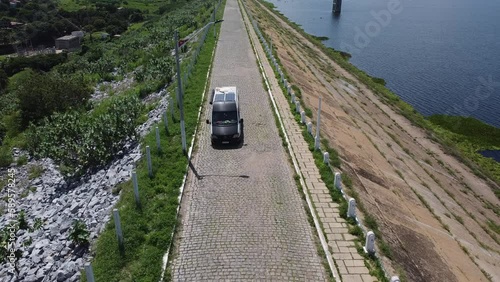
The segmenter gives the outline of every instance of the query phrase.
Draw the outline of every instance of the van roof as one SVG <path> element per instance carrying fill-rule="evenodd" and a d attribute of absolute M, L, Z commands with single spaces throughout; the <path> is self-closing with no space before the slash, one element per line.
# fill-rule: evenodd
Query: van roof
<path fill-rule="evenodd" d="M 237 87 L 231 86 L 233 87 L 216 87 L 214 90 L 213 104 L 218 103 L 233 102 L 237 103 L 238 99 L 236 88 Z"/>

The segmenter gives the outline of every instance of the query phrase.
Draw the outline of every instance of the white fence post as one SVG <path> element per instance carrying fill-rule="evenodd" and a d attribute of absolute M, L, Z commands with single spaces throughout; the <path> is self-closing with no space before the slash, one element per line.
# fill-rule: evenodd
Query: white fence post
<path fill-rule="evenodd" d="M 316 130 L 315 145 L 315 149 L 319 149 L 320 147 L 320 122 L 321 104 L 321 97 L 319 97 L 318 111 L 317 116 L 317 126 Z"/>
<path fill-rule="evenodd" d="M 300 111 L 300 102 L 298 101 L 295 102 L 296 108 L 296 112 L 299 113 Z"/>
<path fill-rule="evenodd" d="M 173 98 L 169 97 L 170 99 L 169 98 L 169 103 L 171 114 L 172 119 L 173 121 L 175 120 L 174 111 Z"/>
<path fill-rule="evenodd" d="M 366 236 L 366 240 L 364 248 L 363 248 L 365 253 L 372 254 L 376 253 L 375 252 L 375 235 L 373 231 L 369 231 Z"/>
<path fill-rule="evenodd" d="M 312 123 L 311 122 L 307 122 L 307 128 L 308 134 L 309 132 L 312 136 Z"/>
<path fill-rule="evenodd" d="M 161 148 L 160 139 L 159 129 L 157 125 L 155 128 L 156 134 L 156 143 L 158 152 L 161 152 Z"/>
<path fill-rule="evenodd" d="M 329 154 L 328 152 L 324 152 L 323 155 L 323 160 L 325 164 L 329 164 Z"/>
<path fill-rule="evenodd" d="M 115 231 L 117 236 L 118 241 L 120 250 L 123 251 L 124 249 L 123 235 L 121 225 L 120 218 L 119 214 L 118 209 L 113 209 L 113 215 L 115 227 Z"/>
<path fill-rule="evenodd" d="M 148 171 L 150 179 L 152 176 L 153 178 L 152 165 L 150 151 L 150 149 L 149 144 L 147 147 L 146 145 L 146 151 L 147 159 Z"/>
<path fill-rule="evenodd" d="M 390 282 L 400 282 L 400 280 L 398 276 L 392 276 L 390 280 Z"/>
<path fill-rule="evenodd" d="M 352 199 L 349 199 L 347 215 L 347 217 L 356 218 L 356 202 L 354 198 L 350 198 Z"/>
<path fill-rule="evenodd" d="M 137 175 L 135 171 L 132 172 L 133 187 L 135 199 L 137 206 L 140 206 L 140 202 L 138 186 L 138 182 Z"/>
<path fill-rule="evenodd" d="M 334 181 L 334 185 L 337 189 L 341 190 L 342 188 L 341 178 L 341 174 L 338 172 L 336 172 L 335 175 Z"/>
<path fill-rule="evenodd" d="M 301 113 L 301 123 L 304 124 L 306 123 L 306 116 L 304 111 L 301 111 L 300 115 Z"/>
<path fill-rule="evenodd" d="M 167 135 L 169 134 L 168 127 L 168 120 L 167 113 L 166 110 L 163 114 L 163 117 L 165 128 Z"/>
<path fill-rule="evenodd" d="M 88 282 L 95 282 L 93 271 L 92 265 L 90 263 L 86 263 L 84 267 L 85 269 L 86 277 Z"/>

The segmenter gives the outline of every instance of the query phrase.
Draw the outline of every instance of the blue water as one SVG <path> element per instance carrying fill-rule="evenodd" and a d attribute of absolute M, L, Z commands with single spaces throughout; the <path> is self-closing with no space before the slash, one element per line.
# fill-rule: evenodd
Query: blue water
<path fill-rule="evenodd" d="M 485 157 L 494 159 L 495 161 L 500 163 L 500 150 L 486 150 L 482 151 L 479 151 L 479 153 Z"/>
<path fill-rule="evenodd" d="M 351 63 L 373 76 L 385 78 L 388 87 L 423 115 L 440 114 L 471 116 L 479 119 L 493 126 L 500 127 L 500 0 L 343 0 L 341 15 L 335 16 L 331 13 L 333 0 L 269 0 L 282 13 L 292 21 L 302 26 L 305 31 L 316 36 L 325 36 L 330 38 L 323 42 L 329 47 L 352 53 Z M 390 18 L 381 16 L 382 22 L 376 20 L 373 14 L 390 14 Z M 394 7 L 389 11 L 388 6 L 389 2 L 400 2 L 399 6 Z"/>

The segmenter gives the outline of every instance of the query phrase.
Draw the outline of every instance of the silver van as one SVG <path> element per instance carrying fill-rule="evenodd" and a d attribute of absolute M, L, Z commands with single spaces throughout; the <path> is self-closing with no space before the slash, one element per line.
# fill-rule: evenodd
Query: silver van
<path fill-rule="evenodd" d="M 212 112 L 211 121 L 207 119 L 206 123 L 211 125 L 211 141 L 212 145 L 236 143 L 237 144 L 242 142 L 243 138 L 243 120 L 240 116 L 240 110 L 237 91 L 236 87 L 232 86 L 230 87 L 218 87 L 213 90 L 210 102 L 212 106 Z"/>

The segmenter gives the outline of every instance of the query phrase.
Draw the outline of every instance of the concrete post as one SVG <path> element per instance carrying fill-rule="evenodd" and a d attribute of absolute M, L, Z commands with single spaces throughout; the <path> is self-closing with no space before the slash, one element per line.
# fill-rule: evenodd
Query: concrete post
<path fill-rule="evenodd" d="M 329 154 L 328 152 L 324 152 L 323 155 L 323 160 L 325 164 L 329 164 Z"/>
<path fill-rule="evenodd" d="M 216 29 L 215 20 L 217 7 L 216 6 L 214 2 L 214 6 L 213 19 L 214 25 L 213 23 L 214 33 L 214 39 L 216 39 Z"/>
<path fill-rule="evenodd" d="M 334 14 L 340 14 L 341 10 L 342 0 L 334 0 L 333 3 L 333 9 L 332 9 Z"/>
<path fill-rule="evenodd" d="M 163 114 L 163 116 L 164 124 L 167 135 L 169 134 L 168 127 L 168 119 L 166 111 Z"/>
<path fill-rule="evenodd" d="M 370 231 L 367 233 L 365 245 L 363 249 L 364 249 L 364 252 L 370 254 L 374 254 L 375 252 L 375 235 L 373 231 Z"/>
<path fill-rule="evenodd" d="M 150 147 L 148 146 L 146 146 L 146 150 L 147 160 L 148 169 L 149 177 L 151 178 L 153 177 L 152 166 L 150 151 Z"/>
<path fill-rule="evenodd" d="M 352 199 L 349 199 L 348 209 L 347 213 L 347 217 L 356 218 L 356 202 L 354 198 L 350 198 Z"/>
<path fill-rule="evenodd" d="M 156 134 L 156 143 L 158 152 L 161 152 L 161 148 L 160 139 L 159 129 L 157 125 L 155 128 Z"/>
<path fill-rule="evenodd" d="M 293 92 L 291 95 L 291 103 L 295 104 L 295 95 Z"/>
<path fill-rule="evenodd" d="M 292 86 L 288 85 L 287 90 L 287 94 L 290 95 L 291 93 L 291 87 Z"/>
<path fill-rule="evenodd" d="M 312 124 L 313 123 L 309 122 L 306 124 L 308 133 L 310 133 L 312 136 Z"/>
<path fill-rule="evenodd" d="M 175 49 L 176 69 L 177 75 L 178 85 L 178 99 L 180 115 L 181 136 L 182 140 L 182 146 L 183 152 L 186 156 L 187 153 L 186 138 L 185 124 L 184 119 L 183 94 L 182 91 L 181 72 L 179 58 L 179 50 L 178 46 L 179 38 L 178 32 L 176 29 L 174 35 Z"/>
<path fill-rule="evenodd" d="M 317 116 L 317 124 L 315 140 L 315 149 L 319 149 L 320 147 L 320 123 L 321 105 L 321 97 L 319 97 L 318 111 Z"/>
<path fill-rule="evenodd" d="M 301 113 L 301 123 L 304 124 L 306 123 L 306 116 L 304 111 L 301 111 L 300 115 Z"/>
<path fill-rule="evenodd" d="M 138 188 L 138 184 L 137 175 L 135 171 L 133 171 L 132 174 L 133 185 L 134 193 L 136 204 L 138 206 L 140 206 L 140 201 Z"/>
<path fill-rule="evenodd" d="M 173 99 L 170 97 L 169 101 L 169 105 L 172 119 L 173 121 L 175 120 L 174 111 Z"/>
<path fill-rule="evenodd" d="M 341 174 L 338 172 L 336 172 L 335 175 L 334 181 L 334 185 L 337 189 L 341 190 L 342 188 L 341 178 Z"/>
<path fill-rule="evenodd" d="M 283 83 L 285 88 L 287 88 L 288 83 L 287 80 L 288 79 L 283 79 Z"/>
<path fill-rule="evenodd" d="M 124 242 L 123 237 L 120 219 L 119 213 L 117 209 L 113 209 L 113 215 L 115 227 L 115 230 L 119 245 L 120 250 L 122 250 L 124 249 L 123 240 Z"/>
<path fill-rule="evenodd" d="M 390 280 L 390 282 L 400 282 L 400 280 L 398 276 L 392 276 Z"/>
<path fill-rule="evenodd" d="M 95 282 L 95 278 L 94 277 L 92 265 L 90 263 L 86 263 L 84 267 L 85 269 L 86 277 L 88 282 Z"/>
<path fill-rule="evenodd" d="M 299 113 L 300 113 L 301 109 L 300 108 L 300 103 L 301 102 L 297 101 L 295 103 L 296 108 L 296 112 Z"/>

